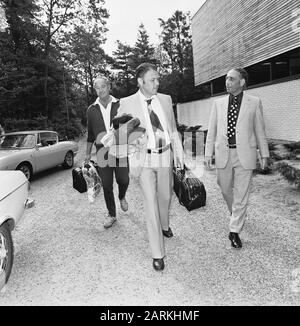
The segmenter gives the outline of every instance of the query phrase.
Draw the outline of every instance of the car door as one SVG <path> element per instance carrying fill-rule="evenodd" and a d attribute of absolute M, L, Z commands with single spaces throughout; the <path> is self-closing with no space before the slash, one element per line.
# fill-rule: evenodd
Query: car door
<path fill-rule="evenodd" d="M 38 134 L 37 147 L 35 154 L 35 159 L 37 170 L 37 171 L 41 171 L 49 168 L 54 167 L 59 164 L 55 145 L 57 144 L 58 140 L 57 134 L 53 132 L 42 132 Z"/>

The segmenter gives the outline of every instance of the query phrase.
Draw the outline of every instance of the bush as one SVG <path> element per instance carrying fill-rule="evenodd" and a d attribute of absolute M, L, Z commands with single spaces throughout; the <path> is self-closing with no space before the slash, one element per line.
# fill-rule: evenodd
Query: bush
<path fill-rule="evenodd" d="M 77 119 L 73 118 L 69 120 L 69 123 L 65 117 L 61 116 L 59 119 L 59 117 L 54 119 L 51 123 L 51 129 L 57 132 L 58 132 L 58 134 L 60 139 L 74 139 L 82 135 L 84 131 L 79 119 Z"/>
<path fill-rule="evenodd" d="M 14 119 L 6 119 L 5 122 L 4 128 L 6 133 L 7 132 L 23 131 L 36 130 L 47 129 L 47 118 L 41 116 L 41 117 L 34 119 L 19 119 L 21 120 Z"/>
<path fill-rule="evenodd" d="M 286 162 L 281 162 L 276 165 L 276 170 L 282 174 L 288 181 L 289 183 L 294 184 L 295 184 L 298 189 L 300 189 L 300 169 L 295 167 L 291 165 Z"/>
<path fill-rule="evenodd" d="M 79 119 L 71 118 L 68 123 L 67 119 L 64 115 L 60 115 L 51 121 L 47 121 L 47 118 L 42 116 L 35 119 L 23 119 L 19 120 L 13 119 L 6 119 L 4 128 L 6 132 L 25 131 L 36 130 L 52 130 L 58 132 L 59 139 L 74 139 L 80 136 L 84 133 L 84 129 L 81 124 Z"/>
<path fill-rule="evenodd" d="M 296 142 L 284 144 L 285 147 L 292 152 L 298 150 L 300 150 L 300 141 L 298 142 Z"/>

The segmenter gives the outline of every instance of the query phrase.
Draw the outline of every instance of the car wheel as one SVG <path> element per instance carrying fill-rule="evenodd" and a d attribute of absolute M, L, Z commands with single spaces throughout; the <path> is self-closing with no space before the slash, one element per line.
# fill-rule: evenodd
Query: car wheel
<path fill-rule="evenodd" d="M 64 160 L 63 166 L 68 169 L 73 167 L 74 163 L 74 156 L 72 152 L 70 151 L 66 153 Z"/>
<path fill-rule="evenodd" d="M 6 282 L 7 282 L 11 273 L 13 263 L 14 253 L 13 243 L 12 239 L 11 232 L 7 223 L 3 223 L 0 227 L 0 274 L 4 272 L 5 274 L 5 278 Z"/>
<path fill-rule="evenodd" d="M 28 180 L 30 180 L 32 176 L 32 170 L 30 166 L 28 166 L 30 165 L 26 163 L 22 163 L 15 169 L 18 170 L 22 171 Z"/>

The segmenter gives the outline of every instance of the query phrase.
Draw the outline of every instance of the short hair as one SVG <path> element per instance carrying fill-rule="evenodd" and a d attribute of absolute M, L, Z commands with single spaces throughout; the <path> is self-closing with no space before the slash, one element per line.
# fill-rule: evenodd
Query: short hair
<path fill-rule="evenodd" d="M 151 70 L 157 71 L 157 67 L 153 64 L 149 63 L 143 63 L 139 65 L 136 70 L 136 81 L 139 78 L 143 78 L 146 73 Z"/>
<path fill-rule="evenodd" d="M 94 89 L 95 89 L 97 85 L 100 80 L 104 80 L 106 83 L 106 84 L 110 86 L 110 82 L 109 78 L 108 78 L 104 75 L 98 75 L 95 79 L 93 83 L 93 85 Z"/>
<path fill-rule="evenodd" d="M 247 72 L 244 68 L 240 68 L 241 67 L 237 68 L 232 69 L 236 71 L 240 74 L 241 78 L 245 80 L 245 88 L 248 84 L 249 78 L 249 74 Z"/>

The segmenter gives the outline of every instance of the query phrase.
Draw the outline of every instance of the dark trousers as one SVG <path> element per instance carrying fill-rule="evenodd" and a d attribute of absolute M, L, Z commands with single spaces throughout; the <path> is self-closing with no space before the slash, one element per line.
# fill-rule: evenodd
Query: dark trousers
<path fill-rule="evenodd" d="M 107 166 L 105 167 L 98 167 L 98 172 L 100 177 L 102 181 L 103 186 L 104 196 L 109 215 L 115 217 L 116 215 L 116 207 L 113 190 L 113 175 L 115 174 L 116 181 L 118 185 L 119 195 L 118 194 L 119 199 L 124 199 L 129 183 L 129 171 L 128 166 L 124 167 L 113 167 Z"/>

